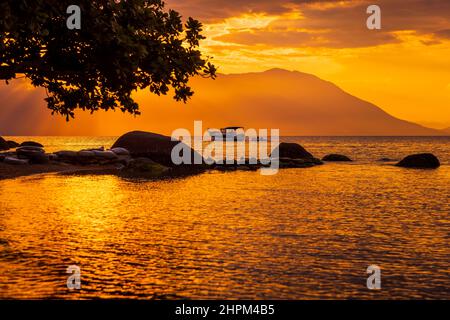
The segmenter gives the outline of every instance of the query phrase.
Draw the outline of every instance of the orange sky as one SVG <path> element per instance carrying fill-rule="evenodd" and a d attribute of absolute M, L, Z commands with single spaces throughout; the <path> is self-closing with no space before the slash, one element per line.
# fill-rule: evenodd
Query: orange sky
<path fill-rule="evenodd" d="M 208 39 L 203 44 L 223 73 L 239 73 L 251 71 L 261 71 L 276 67 L 311 73 L 335 83 L 351 94 L 376 104 L 394 116 L 438 128 L 450 127 L 450 0 L 325 1 L 281 0 L 168 0 L 168 5 L 186 15 L 191 15 L 203 21 Z M 382 15 L 382 30 L 373 31 L 366 29 L 366 7 L 371 4 L 379 4 Z"/>
<path fill-rule="evenodd" d="M 435 128 L 450 127 L 450 0 L 445 0 L 321 1 L 289 0 L 167 0 L 167 6 L 180 12 L 185 17 L 192 16 L 204 22 L 205 35 L 209 38 L 201 43 L 205 53 L 214 57 L 213 61 L 219 68 L 219 73 L 242 73 L 268 70 L 272 68 L 281 68 L 309 73 L 334 83 L 352 95 L 375 104 L 394 116 Z M 52 118 L 45 106 L 43 90 L 31 88 L 21 80 L 17 80 L 10 86 L 0 85 L 0 98 L 4 105 L 0 110 L 0 131 L 12 133 L 86 135 L 92 134 L 115 135 L 133 129 L 170 133 L 174 124 L 185 125 L 182 121 L 164 123 L 169 116 L 176 117 L 176 113 L 166 112 L 168 108 L 197 108 L 189 112 L 198 112 L 213 121 L 213 116 L 208 114 L 208 106 L 203 103 L 204 92 L 187 105 L 180 104 L 175 106 L 168 98 L 153 97 L 148 91 L 136 94 L 144 116 L 136 119 L 118 112 L 91 116 L 87 113 L 77 113 L 77 119 L 67 124 L 62 118 Z M 366 26 L 367 6 L 376 3 L 382 8 L 382 30 L 368 30 Z"/>

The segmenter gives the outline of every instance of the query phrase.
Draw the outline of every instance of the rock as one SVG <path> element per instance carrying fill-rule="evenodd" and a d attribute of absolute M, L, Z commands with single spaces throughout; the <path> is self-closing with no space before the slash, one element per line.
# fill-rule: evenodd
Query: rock
<path fill-rule="evenodd" d="M 21 142 L 20 147 L 32 146 L 35 147 L 39 147 L 43 148 L 44 146 L 42 144 L 32 141 L 26 141 L 22 143 Z"/>
<path fill-rule="evenodd" d="M 19 158 L 22 158 L 29 159 L 31 163 L 36 164 L 45 164 L 49 162 L 49 156 L 45 154 L 45 152 L 42 148 L 38 147 L 29 146 L 25 147 L 21 147 L 17 148 L 16 153 Z"/>
<path fill-rule="evenodd" d="M 163 176 L 168 173 L 170 169 L 167 167 L 162 165 L 155 162 L 150 159 L 141 157 L 131 160 L 127 167 L 123 168 L 122 171 L 125 174 L 131 176 L 145 178 L 154 178 Z"/>
<path fill-rule="evenodd" d="M 4 140 L 1 136 L 0 138 L 0 151 L 2 151 L 10 149 L 10 148 L 6 140 Z"/>
<path fill-rule="evenodd" d="M 57 154 L 48 154 L 49 160 L 51 161 L 55 161 L 59 160 L 59 158 Z"/>
<path fill-rule="evenodd" d="M 58 158 L 59 161 L 67 162 L 72 163 L 76 162 L 78 157 L 78 152 L 74 151 L 57 151 L 59 152 L 55 152 L 55 154 Z"/>
<path fill-rule="evenodd" d="M 389 162 L 396 161 L 394 159 L 386 158 L 381 158 L 376 161 L 383 162 Z"/>
<path fill-rule="evenodd" d="M 430 153 L 425 153 L 421 154 L 418 154 L 410 155 L 405 158 L 398 163 L 397 162 L 396 166 L 408 168 L 437 168 L 440 166 L 440 162 L 438 158 L 434 155 Z"/>
<path fill-rule="evenodd" d="M 5 163 L 13 165 L 25 165 L 29 164 L 29 160 L 25 159 L 20 159 L 13 157 L 5 157 L 4 162 Z"/>
<path fill-rule="evenodd" d="M 300 145 L 295 143 L 287 143 L 281 142 L 283 143 L 280 143 L 278 147 L 277 147 L 279 151 L 279 158 L 304 159 L 309 159 L 314 158 L 312 154 L 310 153 Z"/>
<path fill-rule="evenodd" d="M 44 149 L 40 147 L 26 146 L 28 147 L 20 147 L 16 149 L 16 153 L 19 155 L 23 155 L 25 156 L 29 153 L 45 153 Z"/>
<path fill-rule="evenodd" d="M 322 161 L 331 162 L 352 162 L 352 159 L 344 155 L 336 154 L 331 154 L 324 157 L 323 157 Z"/>
<path fill-rule="evenodd" d="M 96 156 L 94 151 L 80 151 L 77 153 L 77 157 L 74 159 L 76 163 L 83 164 L 91 164 L 96 161 Z"/>
<path fill-rule="evenodd" d="M 30 161 L 30 163 L 35 164 L 45 164 L 49 163 L 50 159 L 48 155 L 44 153 L 37 153 L 36 151 L 36 153 L 27 157 Z"/>
<path fill-rule="evenodd" d="M 299 159 L 281 158 L 279 164 L 280 168 L 307 168 L 323 164 L 320 160 L 315 158 L 309 159 Z"/>
<path fill-rule="evenodd" d="M 12 149 L 16 148 L 20 146 L 20 144 L 14 141 L 7 141 L 7 144 L 10 149 Z"/>
<path fill-rule="evenodd" d="M 167 167 L 177 167 L 172 161 L 171 156 L 172 148 L 182 142 L 176 141 L 172 141 L 170 137 L 148 132 L 134 131 L 121 136 L 114 144 L 111 149 L 122 148 L 128 150 L 133 157 L 143 157 L 148 158 Z M 194 162 L 194 155 L 200 157 L 202 156 L 190 148 L 191 154 L 191 161 Z M 193 166 L 191 165 L 183 165 L 179 167 L 189 166 Z"/>
<path fill-rule="evenodd" d="M 3 162 L 6 157 L 6 155 L 2 154 L 0 154 L 0 162 Z"/>
<path fill-rule="evenodd" d="M 127 149 L 118 147 L 117 148 L 113 148 L 108 151 L 110 151 L 114 153 L 119 156 L 125 156 L 130 155 L 130 153 Z"/>
<path fill-rule="evenodd" d="M 95 151 L 97 150 L 91 152 L 95 153 L 94 154 L 96 158 L 104 160 L 117 160 L 118 158 L 118 157 L 114 152 L 110 151 Z"/>

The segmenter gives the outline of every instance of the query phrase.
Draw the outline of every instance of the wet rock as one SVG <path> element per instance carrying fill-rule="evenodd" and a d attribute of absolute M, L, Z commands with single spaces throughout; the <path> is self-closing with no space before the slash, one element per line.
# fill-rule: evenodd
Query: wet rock
<path fill-rule="evenodd" d="M 52 161 L 58 161 L 59 159 L 58 155 L 54 154 L 48 154 L 49 160 Z"/>
<path fill-rule="evenodd" d="M 148 158 L 141 157 L 133 159 L 129 162 L 128 166 L 122 169 L 122 173 L 129 176 L 145 178 L 154 178 L 161 177 L 167 174 L 171 170 L 167 167 L 157 163 Z"/>
<path fill-rule="evenodd" d="M 307 168 L 323 164 L 320 160 L 315 158 L 309 159 L 299 159 L 281 158 L 279 164 L 280 168 Z"/>
<path fill-rule="evenodd" d="M 12 140 L 8 141 L 7 140 L 7 144 L 10 149 L 12 149 L 16 148 L 20 146 L 20 144 L 14 141 L 10 141 Z"/>
<path fill-rule="evenodd" d="M 127 149 L 118 147 L 117 148 L 113 148 L 109 150 L 119 156 L 126 156 L 130 155 L 130 153 Z"/>
<path fill-rule="evenodd" d="M 6 140 L 4 140 L 1 136 L 0 138 L 0 151 L 2 151 L 10 149 L 10 148 Z"/>
<path fill-rule="evenodd" d="M 329 162 L 352 162 L 352 159 L 344 155 L 336 154 L 331 154 L 324 157 L 323 157 L 322 161 Z"/>
<path fill-rule="evenodd" d="M 304 148 L 300 145 L 295 143 L 285 143 L 283 142 L 278 145 L 279 158 L 303 159 L 310 159 L 315 157 Z"/>
<path fill-rule="evenodd" d="M 421 153 L 423 154 L 418 154 L 410 155 L 406 157 L 402 160 L 396 164 L 396 166 L 408 168 L 437 168 L 440 166 L 440 162 L 438 158 L 434 155 L 430 153 Z"/>
<path fill-rule="evenodd" d="M 94 151 L 80 151 L 77 153 L 77 157 L 74 159 L 76 163 L 83 164 L 92 164 L 96 161 L 96 157 Z"/>
<path fill-rule="evenodd" d="M 71 163 L 75 163 L 77 160 L 78 156 L 78 152 L 74 151 L 59 151 L 54 153 L 57 157 L 58 162 L 59 161 Z"/>
<path fill-rule="evenodd" d="M 376 161 L 381 162 L 389 162 L 396 161 L 394 159 L 386 158 L 381 158 Z"/>
<path fill-rule="evenodd" d="M 26 146 L 28 147 L 21 147 L 17 148 L 16 153 L 18 157 L 19 158 L 23 159 L 23 158 L 27 159 L 31 162 L 29 163 L 38 164 L 45 164 L 49 162 L 49 156 L 45 154 L 45 152 L 42 148 L 38 147 L 30 146 Z"/>
<path fill-rule="evenodd" d="M 35 147 L 41 147 L 41 148 L 45 147 L 41 144 L 37 142 L 31 141 L 26 141 L 22 143 L 21 142 L 20 147 L 26 147 L 30 146 Z"/>
<path fill-rule="evenodd" d="M 29 160 L 27 159 L 17 159 L 19 158 L 8 156 L 10 157 L 5 157 L 5 159 L 3 161 L 4 163 L 14 165 L 27 165 L 29 164 Z"/>
<path fill-rule="evenodd" d="M 92 151 L 97 159 L 104 160 L 117 160 L 118 158 L 118 157 L 114 152 L 110 151 L 100 151 L 94 150 L 96 151 Z"/>
<path fill-rule="evenodd" d="M 135 158 L 138 157 L 144 157 L 168 167 L 176 167 L 171 158 L 172 149 L 181 142 L 177 141 L 172 141 L 170 137 L 148 132 L 134 131 L 121 136 L 114 144 L 111 149 L 123 148 L 129 151 L 131 156 Z M 193 163 L 195 155 L 196 156 L 203 160 L 202 156 L 189 147 L 185 147 L 190 151 L 191 160 Z M 195 166 L 193 165 L 182 165 L 178 167 L 191 166 Z"/>

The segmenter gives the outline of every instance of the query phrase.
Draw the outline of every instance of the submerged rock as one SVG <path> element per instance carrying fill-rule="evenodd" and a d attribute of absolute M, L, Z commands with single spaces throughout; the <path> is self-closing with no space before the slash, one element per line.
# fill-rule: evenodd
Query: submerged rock
<path fill-rule="evenodd" d="M 168 173 L 170 169 L 167 167 L 162 165 L 155 162 L 150 159 L 142 157 L 140 157 L 130 161 L 128 165 L 122 169 L 122 173 L 126 175 L 143 178 L 155 178 L 163 176 Z"/>
<path fill-rule="evenodd" d="M 31 141 L 26 141 L 22 143 L 21 142 L 20 147 L 26 147 L 30 146 L 35 147 L 42 147 L 40 148 L 44 147 L 43 145 L 37 142 Z"/>
<path fill-rule="evenodd" d="M 418 154 L 410 155 L 406 157 L 402 160 L 396 164 L 396 166 L 408 168 L 437 168 L 440 166 L 440 162 L 438 158 L 434 155 L 430 153 L 425 153 L 421 154 Z"/>
<path fill-rule="evenodd" d="M 170 137 L 158 134 L 148 132 L 134 131 L 121 136 L 114 144 L 111 149 L 112 150 L 119 148 L 123 148 L 129 151 L 132 157 L 144 157 L 152 160 L 165 166 L 172 167 L 176 166 L 172 161 L 171 155 L 173 147 L 183 142 L 176 141 L 172 141 Z M 185 148 L 191 151 L 191 162 L 193 163 L 195 155 L 196 156 L 203 160 L 202 156 L 189 147 Z M 184 166 L 191 166 L 189 165 L 181 165 Z"/>
<path fill-rule="evenodd" d="M 352 159 L 344 155 L 336 154 L 331 154 L 324 157 L 323 157 L 322 161 L 331 162 L 352 162 Z"/>
<path fill-rule="evenodd" d="M 376 161 L 383 162 L 391 162 L 396 160 L 389 158 L 381 158 Z"/>

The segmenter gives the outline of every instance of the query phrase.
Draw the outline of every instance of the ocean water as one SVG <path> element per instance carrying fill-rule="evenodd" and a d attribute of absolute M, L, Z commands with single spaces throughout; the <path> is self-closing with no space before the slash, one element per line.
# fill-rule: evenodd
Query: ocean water
<path fill-rule="evenodd" d="M 127 180 L 112 176 L 62 176 L 47 174 L 0 181 L 0 298 L 56 298 L 60 299 L 129 298 L 314 299 L 389 299 L 450 298 L 450 242 L 450 138 L 398 137 L 284 137 L 283 141 L 298 142 L 317 157 L 330 153 L 342 153 L 354 159 L 354 163 L 331 163 L 308 169 L 283 169 L 275 176 L 263 176 L 256 172 L 211 172 L 187 178 L 158 181 Z M 101 146 L 110 147 L 116 137 L 13 137 L 15 141 L 33 140 L 42 142 L 49 152 L 63 149 L 74 150 Z M 420 170 L 397 168 L 391 164 L 407 155 L 418 152 L 432 152 L 440 158 L 442 166 L 435 170 Z M 378 265 L 381 269 L 381 290 L 371 292 L 366 286 L 368 265 Z M 81 268 L 81 289 L 72 291 L 66 288 L 67 268 L 72 264 Z M 379 158 L 391 158 L 392 162 L 379 162 Z"/>

